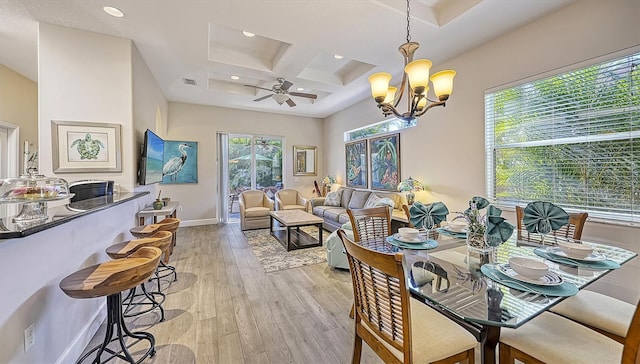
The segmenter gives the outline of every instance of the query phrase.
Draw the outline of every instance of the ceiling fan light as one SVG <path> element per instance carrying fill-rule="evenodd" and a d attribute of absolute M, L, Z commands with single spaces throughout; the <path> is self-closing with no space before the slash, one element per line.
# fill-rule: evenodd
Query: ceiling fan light
<path fill-rule="evenodd" d="M 280 105 L 281 105 L 289 99 L 289 96 L 285 94 L 274 94 L 273 97 L 276 102 Z"/>
<path fill-rule="evenodd" d="M 428 86 L 429 78 L 429 72 L 432 65 L 431 61 L 427 59 L 420 59 L 410 63 L 406 65 L 405 70 L 409 80 L 409 84 L 416 94 L 420 94 L 424 93 Z"/>
<path fill-rule="evenodd" d="M 368 79 L 370 83 L 373 98 L 379 103 L 383 102 L 387 95 L 390 81 L 392 77 L 391 74 L 384 72 L 376 73 L 369 76 Z"/>
<path fill-rule="evenodd" d="M 444 70 L 431 75 L 431 81 L 433 85 L 434 91 L 437 97 L 441 100 L 446 100 L 452 92 L 453 84 L 453 79 L 457 73 L 453 70 Z"/>

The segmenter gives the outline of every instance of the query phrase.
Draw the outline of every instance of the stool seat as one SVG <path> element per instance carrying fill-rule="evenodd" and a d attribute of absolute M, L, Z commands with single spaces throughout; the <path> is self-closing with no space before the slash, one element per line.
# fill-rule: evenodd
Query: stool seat
<path fill-rule="evenodd" d="M 130 229 L 130 232 L 134 237 L 141 238 L 147 237 L 154 234 L 159 231 L 160 231 L 160 225 L 158 224 L 149 224 L 151 225 L 146 225 L 135 227 Z"/>
<path fill-rule="evenodd" d="M 60 288 L 69 296 L 73 298 L 92 298 L 113 295 L 137 286 L 148 280 L 155 270 L 159 263 L 162 253 L 160 249 L 153 247 L 142 247 L 127 257 L 122 259 L 114 260 L 88 267 L 80 270 L 64 278 L 60 283 Z"/>
<path fill-rule="evenodd" d="M 167 231 L 159 231 L 154 234 L 144 238 L 136 239 L 115 244 L 106 249 L 106 253 L 113 259 L 120 259 L 128 256 L 142 247 L 146 246 L 150 246 L 158 248 L 163 251 L 164 254 L 163 261 L 167 262 L 169 253 L 169 245 L 172 239 L 172 233 Z"/>

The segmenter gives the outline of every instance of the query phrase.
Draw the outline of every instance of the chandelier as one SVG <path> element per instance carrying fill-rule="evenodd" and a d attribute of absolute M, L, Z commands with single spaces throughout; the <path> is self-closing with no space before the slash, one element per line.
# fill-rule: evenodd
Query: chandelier
<path fill-rule="evenodd" d="M 399 93 L 396 98 L 397 87 L 389 87 L 389 83 L 392 77 L 389 73 L 383 72 L 372 74 L 368 79 L 371 85 L 372 96 L 385 117 L 392 115 L 408 121 L 421 116 L 434 106 L 444 106 L 452 91 L 454 77 L 456 72 L 452 70 L 446 70 L 435 73 L 429 77 L 429 72 L 432 65 L 432 61 L 425 59 L 413 60 L 414 53 L 419 47 L 419 43 L 411 42 L 410 27 L 410 11 L 409 0 L 407 0 L 407 42 L 400 46 L 399 50 L 403 57 L 405 66 Z M 398 105 L 404 96 L 405 88 L 408 95 L 407 102 L 407 111 L 402 113 L 397 110 Z M 438 100 L 431 100 L 426 96 L 429 89 L 429 78 L 432 84 L 434 92 Z"/>

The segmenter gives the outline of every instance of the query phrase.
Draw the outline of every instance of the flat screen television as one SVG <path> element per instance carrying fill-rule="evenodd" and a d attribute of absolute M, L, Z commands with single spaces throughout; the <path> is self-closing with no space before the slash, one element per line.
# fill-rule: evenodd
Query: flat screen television
<path fill-rule="evenodd" d="M 139 182 L 141 185 L 145 185 L 162 182 L 163 159 L 164 149 L 164 140 L 147 128 L 144 135 L 144 141 L 140 163 Z"/>

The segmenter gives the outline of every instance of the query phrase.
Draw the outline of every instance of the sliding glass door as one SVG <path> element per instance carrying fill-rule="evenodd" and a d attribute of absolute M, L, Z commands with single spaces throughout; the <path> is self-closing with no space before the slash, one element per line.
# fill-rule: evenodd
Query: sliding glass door
<path fill-rule="evenodd" d="M 232 215 L 238 212 L 237 196 L 243 191 L 251 189 L 263 190 L 269 197 L 273 198 L 275 192 L 283 187 L 283 138 L 276 136 L 252 135 L 244 135 L 230 134 L 228 145 L 228 172 L 227 181 L 229 200 L 229 211 Z"/>

